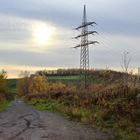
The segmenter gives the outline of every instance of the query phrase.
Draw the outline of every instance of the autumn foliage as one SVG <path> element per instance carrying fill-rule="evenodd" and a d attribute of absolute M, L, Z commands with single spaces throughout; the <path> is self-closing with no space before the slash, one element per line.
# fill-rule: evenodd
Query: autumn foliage
<path fill-rule="evenodd" d="M 17 85 L 17 89 L 18 95 L 22 96 L 37 95 L 47 94 L 49 95 L 48 93 L 56 92 L 60 92 L 64 90 L 66 86 L 63 84 L 59 82 L 60 83 L 49 83 L 47 80 L 46 76 L 42 75 L 33 75 L 29 76 L 28 74 L 24 74 L 24 75 L 25 76 L 20 79 L 19 80 Z"/>
<path fill-rule="evenodd" d="M 21 79 L 20 78 L 17 84 L 17 89 L 18 95 L 23 96 L 25 96 L 29 94 L 35 94 L 44 93 L 47 89 L 47 80 L 44 76 L 36 75 L 29 76 L 26 72 Z"/>
<path fill-rule="evenodd" d="M 115 131 L 119 129 L 132 133 L 132 132 L 136 133 L 135 128 L 140 125 L 140 112 L 139 108 L 140 104 L 140 86 L 139 82 L 131 81 L 134 77 L 130 77 L 130 81 L 124 83 L 123 81 L 98 83 L 94 83 L 89 84 L 88 89 L 85 90 L 83 84 L 78 84 L 78 86 L 74 85 L 65 85 L 64 83 L 58 82 L 53 83 L 48 81 L 46 76 L 38 74 L 30 76 L 27 76 L 19 80 L 18 89 L 19 95 L 25 96 L 25 99 L 35 105 L 35 107 L 38 103 L 40 107 L 43 102 L 44 108 L 48 106 L 47 103 L 51 100 L 56 101 L 58 105 L 57 110 L 66 114 L 75 120 L 90 124 L 91 125 L 100 127 L 111 128 L 115 129 Z M 103 72 L 102 70 L 101 74 L 105 77 L 109 77 L 109 72 Z M 120 72 L 121 77 L 123 77 Z M 59 103 L 60 105 L 62 107 L 59 107 Z M 53 107 L 54 109 L 54 102 Z"/>

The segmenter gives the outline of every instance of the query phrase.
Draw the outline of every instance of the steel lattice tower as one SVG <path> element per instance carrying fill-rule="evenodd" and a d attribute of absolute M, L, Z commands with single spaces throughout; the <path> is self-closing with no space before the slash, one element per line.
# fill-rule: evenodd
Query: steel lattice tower
<path fill-rule="evenodd" d="M 93 26 L 93 24 L 97 25 L 96 24 L 95 22 L 87 22 L 86 10 L 86 6 L 84 5 L 83 18 L 82 23 L 83 24 L 74 29 L 77 30 L 81 30 L 81 34 L 75 37 L 75 39 L 81 38 L 81 43 L 73 48 L 77 48 L 79 47 L 81 48 L 80 61 L 80 68 L 85 74 L 85 86 L 86 88 L 86 83 L 87 79 L 86 81 L 87 77 L 86 79 L 87 75 L 86 77 L 87 69 L 88 71 L 90 67 L 89 64 L 89 45 L 94 44 L 99 42 L 95 41 L 89 41 L 88 38 L 89 35 L 93 35 L 98 32 L 94 31 L 88 31 L 88 26 Z"/>
<path fill-rule="evenodd" d="M 88 34 L 86 34 L 88 31 L 88 26 L 86 26 L 82 28 L 82 33 L 80 33 L 84 36 L 81 36 L 81 44 L 85 44 L 83 45 L 81 45 L 81 49 L 80 62 L 80 68 L 85 70 L 88 69 L 89 69 L 89 55 L 88 40 Z M 86 7 L 84 6 L 83 18 L 82 25 L 83 26 L 87 23 L 86 12 Z"/>

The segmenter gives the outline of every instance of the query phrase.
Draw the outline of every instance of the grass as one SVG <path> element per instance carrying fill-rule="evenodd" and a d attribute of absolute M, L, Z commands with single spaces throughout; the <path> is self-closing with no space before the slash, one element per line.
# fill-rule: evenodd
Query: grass
<path fill-rule="evenodd" d="M 67 85 L 68 84 L 70 83 L 78 85 L 77 84 L 77 83 L 85 81 L 84 80 L 84 76 L 76 75 L 71 75 L 69 76 L 48 76 L 48 81 L 51 82 L 61 82 Z M 104 83 L 104 79 L 98 76 L 95 75 L 91 77 L 90 76 L 86 77 L 88 78 L 88 82 L 91 83 Z"/>
<path fill-rule="evenodd" d="M 26 102 L 34 108 L 41 111 L 59 112 L 60 113 L 66 117 L 71 120 L 76 120 L 74 121 L 82 122 L 84 124 L 89 124 L 90 118 L 92 115 L 92 111 L 85 108 L 79 108 L 71 106 L 72 107 L 68 107 L 63 103 L 61 103 L 55 100 L 49 99 L 51 100 L 43 100 L 39 99 L 41 100 L 32 99 L 32 100 Z"/>
<path fill-rule="evenodd" d="M 101 118 L 102 110 L 103 109 L 95 108 L 93 110 L 81 107 L 72 106 L 68 106 L 64 104 L 66 103 L 60 103 L 59 101 L 50 99 L 48 100 L 37 99 L 33 99 L 29 101 L 26 102 L 34 108 L 38 110 L 44 111 L 57 112 L 61 113 L 63 115 L 67 118 L 75 121 L 80 122 L 83 124 L 89 125 L 89 124 L 94 127 L 96 126 L 99 130 L 100 129 L 104 131 L 109 130 L 113 130 L 114 136 L 113 138 L 109 138 L 108 140 L 140 140 L 140 135 L 134 132 L 135 133 L 131 133 L 131 129 L 133 128 L 133 124 L 130 122 L 126 122 L 128 121 L 124 118 L 121 118 L 120 123 L 121 127 L 116 129 L 114 129 L 114 122 L 112 118 L 110 118 L 110 121 L 106 121 Z"/>
<path fill-rule="evenodd" d="M 26 102 L 34 108 L 41 111 L 42 111 L 59 112 L 63 114 L 64 115 L 66 115 L 69 119 L 84 123 L 85 124 L 89 124 L 93 125 L 93 117 L 95 117 L 96 121 L 101 121 L 100 115 L 98 109 L 95 108 L 94 110 L 89 109 L 81 107 L 72 106 L 68 106 L 64 104 L 66 103 L 60 103 L 59 101 L 51 99 L 46 100 L 40 99 L 33 99 L 29 101 L 27 100 Z"/>
<path fill-rule="evenodd" d="M 76 76 L 70 75 L 72 76 L 48 76 L 48 82 L 54 83 L 59 82 L 64 83 L 66 85 L 71 85 L 69 84 L 74 85 L 78 85 L 76 84 L 82 81 L 82 80 L 80 76 L 78 75 L 74 75 Z"/>
<path fill-rule="evenodd" d="M 75 91 L 75 93 L 69 86 L 70 89 L 65 90 L 67 91 L 62 90 L 61 92 L 55 89 L 54 92 L 48 92 L 45 94 L 49 96 L 42 95 L 40 96 L 30 96 L 30 100 L 29 103 L 37 109 L 42 110 L 46 110 L 56 112 L 60 112 L 65 115 L 70 119 L 73 120 L 96 127 L 103 130 L 110 130 L 114 132 L 115 136 L 113 140 L 117 139 L 120 140 L 138 140 L 140 139 L 140 135 L 139 134 L 136 130 L 136 128 L 138 128 L 140 112 L 138 107 L 139 103 L 138 97 L 140 89 L 140 85 L 128 85 L 127 89 L 125 85 L 119 85 L 113 84 L 112 86 L 109 84 L 111 87 L 108 88 L 104 87 L 103 91 L 95 96 L 93 96 L 94 92 L 93 93 L 83 93 Z M 95 84 L 94 86 L 94 91 L 97 90 L 102 87 L 96 85 L 97 87 L 95 88 Z"/>
<path fill-rule="evenodd" d="M 0 112 L 2 112 L 6 110 L 10 103 L 11 102 L 4 100 L 6 101 L 1 101 L 0 104 Z"/>
<path fill-rule="evenodd" d="M 11 92 L 15 92 L 16 94 L 16 87 L 18 79 L 7 79 L 7 84 L 8 90 L 9 88 Z"/>
<path fill-rule="evenodd" d="M 63 108 L 64 107 L 63 104 L 61 104 L 54 100 L 30 100 L 32 101 L 28 101 L 26 102 L 34 108 L 41 111 L 47 111 L 45 110 L 52 112 L 56 112 L 57 111 L 62 107 Z"/>
<path fill-rule="evenodd" d="M 50 76 L 49 75 L 48 80 L 77 80 L 81 77 L 78 75 L 74 76 Z"/>

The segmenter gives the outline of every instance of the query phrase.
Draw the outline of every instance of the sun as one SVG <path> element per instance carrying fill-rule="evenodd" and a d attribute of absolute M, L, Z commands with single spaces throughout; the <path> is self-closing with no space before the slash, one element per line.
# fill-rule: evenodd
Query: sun
<path fill-rule="evenodd" d="M 49 44 L 52 38 L 53 33 L 53 29 L 46 24 L 42 23 L 38 23 L 40 24 L 36 24 L 34 25 L 33 34 L 35 42 L 41 45 L 44 45 Z"/>

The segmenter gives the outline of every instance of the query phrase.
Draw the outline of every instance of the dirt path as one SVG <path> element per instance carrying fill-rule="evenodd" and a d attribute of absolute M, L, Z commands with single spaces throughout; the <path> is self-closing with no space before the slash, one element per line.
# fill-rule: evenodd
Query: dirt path
<path fill-rule="evenodd" d="M 99 132 L 97 130 L 89 128 L 82 126 L 78 123 L 72 122 L 67 120 L 59 115 L 55 113 L 37 111 L 33 109 L 20 100 L 13 102 L 6 112 L 0 113 L 0 140 L 100 140 L 103 138 L 107 137 L 108 134 Z"/>

